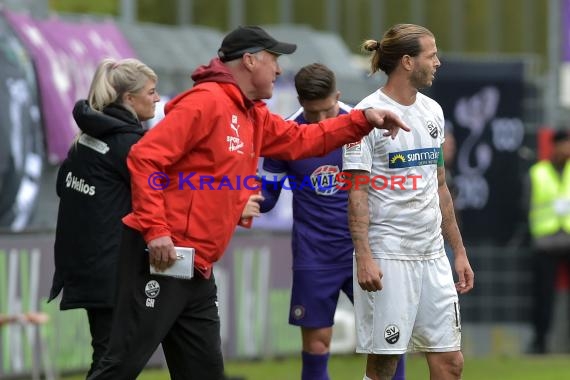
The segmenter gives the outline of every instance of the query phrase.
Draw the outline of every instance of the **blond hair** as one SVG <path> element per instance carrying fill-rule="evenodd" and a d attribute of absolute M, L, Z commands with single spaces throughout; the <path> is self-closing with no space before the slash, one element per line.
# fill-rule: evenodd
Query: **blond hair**
<path fill-rule="evenodd" d="M 364 51 L 373 52 L 371 59 L 370 72 L 372 74 L 380 70 L 389 75 L 397 66 L 401 57 L 407 55 L 414 57 L 418 55 L 421 51 L 421 46 L 419 41 L 420 37 L 427 36 L 434 37 L 433 33 L 423 26 L 412 24 L 396 24 L 385 32 L 381 41 L 373 40 L 365 40 L 360 47 Z"/>
<path fill-rule="evenodd" d="M 107 58 L 101 61 L 96 70 L 91 83 L 87 100 L 89 105 L 92 109 L 100 112 L 106 107 L 112 103 L 116 103 L 121 104 L 131 111 L 136 118 L 136 113 L 127 105 L 123 104 L 122 97 L 125 93 L 136 93 L 142 90 L 149 79 L 156 82 L 158 78 L 154 71 L 145 64 L 134 58 L 130 58 L 118 60 Z"/>

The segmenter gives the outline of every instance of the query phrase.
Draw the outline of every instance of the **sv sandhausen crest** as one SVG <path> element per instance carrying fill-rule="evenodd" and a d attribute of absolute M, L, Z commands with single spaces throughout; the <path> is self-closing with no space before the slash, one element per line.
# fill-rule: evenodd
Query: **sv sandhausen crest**
<path fill-rule="evenodd" d="M 151 280 L 150 282 L 149 280 L 145 286 L 145 293 L 148 298 L 156 298 L 160 292 L 160 287 L 159 283 L 155 280 Z"/>
<path fill-rule="evenodd" d="M 438 130 L 437 126 L 430 120 L 428 121 L 427 122 L 427 128 L 431 137 L 435 139 L 436 138 L 437 138 L 439 133 Z"/>
<path fill-rule="evenodd" d="M 160 287 L 159 283 L 155 280 L 151 280 L 146 283 L 145 288 L 145 293 L 147 297 L 145 304 L 146 307 L 150 308 L 154 308 L 155 306 L 156 296 L 157 298 L 160 292 Z"/>
<path fill-rule="evenodd" d="M 397 343 L 400 337 L 400 332 L 399 328 L 395 325 L 393 324 L 389 324 L 391 325 L 386 326 L 384 333 L 384 337 L 387 343 L 392 344 L 393 344 Z"/>

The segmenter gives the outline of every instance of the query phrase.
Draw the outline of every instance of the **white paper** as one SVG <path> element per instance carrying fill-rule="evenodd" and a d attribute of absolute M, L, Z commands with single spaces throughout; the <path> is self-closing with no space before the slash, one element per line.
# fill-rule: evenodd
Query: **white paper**
<path fill-rule="evenodd" d="M 154 266 L 150 265 L 150 274 L 177 278 L 184 279 L 192 279 L 194 272 L 194 259 L 195 249 L 186 247 L 174 247 L 176 251 L 177 255 L 177 259 L 173 265 L 166 269 L 162 271 L 158 271 Z"/>

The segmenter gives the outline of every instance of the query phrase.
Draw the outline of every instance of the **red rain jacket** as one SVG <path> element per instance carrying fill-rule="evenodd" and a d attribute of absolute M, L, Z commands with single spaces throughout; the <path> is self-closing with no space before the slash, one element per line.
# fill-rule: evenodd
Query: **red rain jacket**
<path fill-rule="evenodd" d="M 323 155 L 347 143 L 359 140 L 373 129 L 359 109 L 347 115 L 325 120 L 317 124 L 299 125 L 270 112 L 263 101 L 252 102 L 244 95 L 227 69 L 218 59 L 213 59 L 209 65 L 200 67 L 193 73 L 194 87 L 171 100 L 165 108 L 166 117 L 146 134 L 130 151 L 127 162 L 131 175 L 133 211 L 123 219 L 125 224 L 141 232 L 147 242 L 159 237 L 170 236 L 176 246 L 192 247 L 196 249 L 195 268 L 209 276 L 212 264 L 220 259 L 229 243 L 247 201 L 255 184 L 253 180 L 260 156 L 286 160 L 294 160 Z M 168 178 L 164 190 L 156 190 L 155 177 L 160 173 Z"/>

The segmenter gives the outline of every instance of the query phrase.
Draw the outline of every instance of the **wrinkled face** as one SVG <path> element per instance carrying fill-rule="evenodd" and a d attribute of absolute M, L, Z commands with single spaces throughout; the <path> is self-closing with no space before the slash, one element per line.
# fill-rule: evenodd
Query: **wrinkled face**
<path fill-rule="evenodd" d="M 420 54 L 413 58 L 414 66 L 412 71 L 410 80 L 412 86 L 418 89 L 426 88 L 431 86 L 435 77 L 436 70 L 442 65 L 437 55 L 437 49 L 435 39 L 430 36 L 423 36 L 419 39 L 422 50 Z"/>
<path fill-rule="evenodd" d="M 306 120 L 311 123 L 315 123 L 329 118 L 335 117 L 338 115 L 339 109 L 338 98 L 339 100 L 339 93 L 337 90 L 327 97 L 322 99 L 309 100 L 305 100 L 299 99 L 300 104 L 304 109 L 303 113 Z"/>
<path fill-rule="evenodd" d="M 251 55 L 247 58 L 252 60 L 251 70 L 252 74 L 251 82 L 253 87 L 253 100 L 266 99 L 270 99 L 273 93 L 274 83 L 282 71 L 277 61 L 279 56 L 266 51 L 262 51 Z"/>
<path fill-rule="evenodd" d="M 126 93 L 123 101 L 132 108 L 140 121 L 145 121 L 153 118 L 155 113 L 155 108 L 156 104 L 160 99 L 158 92 L 156 90 L 156 83 L 153 79 L 148 79 L 143 88 L 136 93 Z"/>

